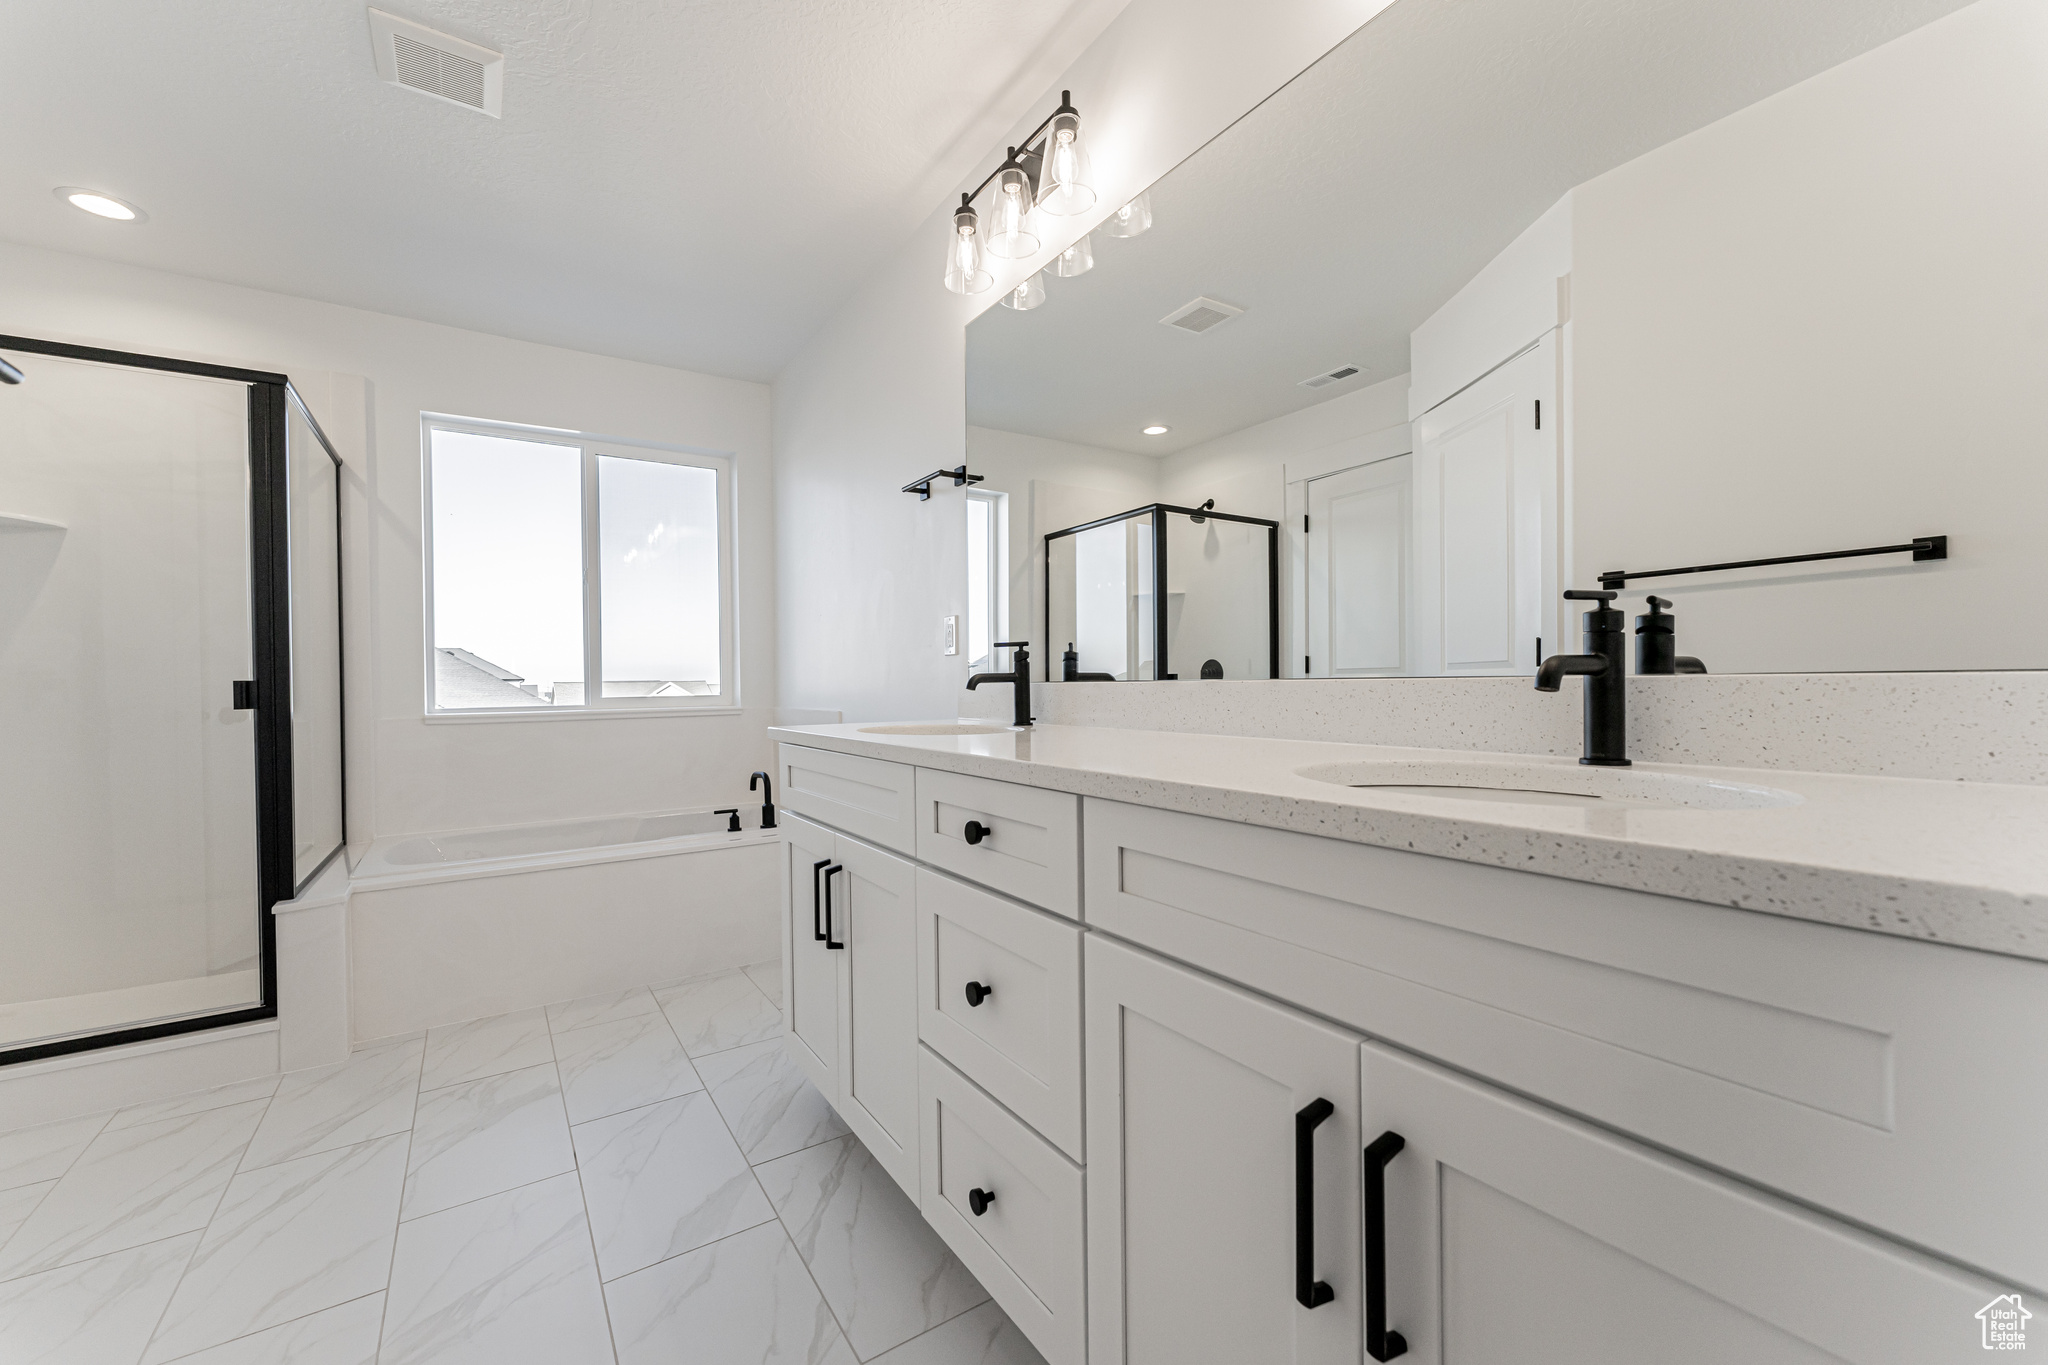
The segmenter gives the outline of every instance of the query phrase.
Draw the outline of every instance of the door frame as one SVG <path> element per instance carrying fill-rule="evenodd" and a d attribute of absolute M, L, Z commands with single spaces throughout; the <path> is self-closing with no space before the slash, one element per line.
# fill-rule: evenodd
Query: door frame
<path fill-rule="evenodd" d="M 257 833 L 259 962 L 262 1001 L 254 1006 L 0 1050 L 0 1067 L 278 1017 L 275 904 L 292 898 L 324 870 L 347 843 L 344 789 L 342 838 L 302 883 L 295 876 L 291 702 L 291 611 L 287 432 L 289 408 L 296 406 L 329 457 L 336 476 L 337 591 L 341 591 L 340 457 L 285 374 L 2 334 L 0 349 L 128 368 L 240 382 L 248 386 L 249 512 L 252 670 L 257 686 L 254 755 Z M 344 711 L 342 770 L 346 770 L 346 731 Z"/>

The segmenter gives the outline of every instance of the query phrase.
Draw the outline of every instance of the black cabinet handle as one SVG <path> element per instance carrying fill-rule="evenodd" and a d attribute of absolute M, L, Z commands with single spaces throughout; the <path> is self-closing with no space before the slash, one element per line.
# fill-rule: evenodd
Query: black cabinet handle
<path fill-rule="evenodd" d="M 815 861 L 813 869 L 813 919 L 814 941 L 823 942 L 830 936 L 821 928 L 820 913 L 820 872 L 832 862 L 829 857 Z"/>
<path fill-rule="evenodd" d="M 963 829 L 963 837 L 968 845 L 977 845 L 991 834 L 993 830 L 976 820 L 968 820 Z"/>
<path fill-rule="evenodd" d="M 1335 1293 L 1328 1284 L 1314 1279 L 1314 1224 L 1313 1217 L 1314 1193 L 1313 1130 L 1335 1112 L 1333 1103 L 1320 1097 L 1296 1113 L 1296 1298 L 1302 1307 L 1312 1309 L 1332 1301 Z"/>
<path fill-rule="evenodd" d="M 994 1204 L 996 1196 L 993 1191 L 975 1188 L 969 1191 L 968 1202 L 972 1213 L 978 1217 L 983 1215 L 990 1205 Z"/>
<path fill-rule="evenodd" d="M 1374 1361 L 1387 1362 L 1407 1352 L 1407 1343 L 1401 1333 L 1386 1328 L 1387 1310 L 1385 1228 L 1385 1167 L 1405 1146 L 1405 1139 L 1389 1129 L 1363 1149 L 1365 1271 L 1366 1281 L 1366 1350 Z"/>
<path fill-rule="evenodd" d="M 966 998 L 970 1007 L 978 1007 L 986 998 L 993 996 L 993 987 L 976 981 L 971 981 L 966 984 L 965 991 Z"/>
<path fill-rule="evenodd" d="M 828 950 L 843 950 L 846 946 L 844 942 L 833 939 L 833 920 L 831 895 L 832 879 L 834 875 L 844 870 L 842 865 L 834 864 L 825 868 L 823 874 L 824 882 L 823 914 L 825 933 L 825 945 Z"/>

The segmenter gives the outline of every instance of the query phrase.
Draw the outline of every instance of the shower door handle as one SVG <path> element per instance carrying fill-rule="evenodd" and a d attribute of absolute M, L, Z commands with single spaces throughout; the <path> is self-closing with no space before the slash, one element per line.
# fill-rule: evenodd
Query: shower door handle
<path fill-rule="evenodd" d="M 257 683 L 253 680 L 235 680 L 233 684 L 233 710 L 257 710 Z"/>

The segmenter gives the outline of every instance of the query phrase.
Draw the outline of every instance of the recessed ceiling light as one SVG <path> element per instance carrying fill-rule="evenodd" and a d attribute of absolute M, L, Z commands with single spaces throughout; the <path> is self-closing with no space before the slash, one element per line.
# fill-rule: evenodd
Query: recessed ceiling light
<path fill-rule="evenodd" d="M 1169 426 L 1155 424 L 1144 428 L 1142 434 L 1150 436 L 1157 436 L 1167 434 L 1170 430 Z"/>
<path fill-rule="evenodd" d="M 77 187 L 66 186 L 55 189 L 56 196 L 82 210 L 100 217 L 120 221 L 145 221 L 148 215 L 137 207 L 118 198 L 93 190 Z"/>

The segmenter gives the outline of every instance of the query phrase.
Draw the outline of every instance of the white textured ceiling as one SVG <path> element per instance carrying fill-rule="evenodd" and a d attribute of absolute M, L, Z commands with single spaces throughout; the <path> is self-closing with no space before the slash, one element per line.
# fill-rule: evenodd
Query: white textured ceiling
<path fill-rule="evenodd" d="M 1079 278 L 1047 280 L 1048 301 L 1029 313 L 992 306 L 968 327 L 967 420 L 973 424 L 1136 453 L 1165 455 L 1407 371 L 1409 333 L 1574 185 L 1959 8 L 1967 0 L 1399 0 L 1309 70 L 1153 186 L 1154 229 L 1133 240 L 1094 235 L 1095 269 Z M 1248 310 L 1201 336 L 1161 327 L 1157 320 L 1202 294 Z M 1309 391 L 1298 381 L 1347 363 L 1365 367 L 1357 378 Z M 1170 435 L 1147 439 L 1139 430 L 1154 421 L 1172 426 Z"/>
<path fill-rule="evenodd" d="M 1026 109 L 1020 102 L 1060 71 L 1123 0 L 393 0 L 378 7 L 507 53 L 502 122 L 378 80 L 362 0 L 7 0 L 0 8 L 0 238 L 512 336 L 727 375 L 767 380 L 879 259 L 902 242 Z M 51 196 L 57 185 L 91 186 L 140 204 L 150 221 L 125 226 L 92 219 Z"/>

